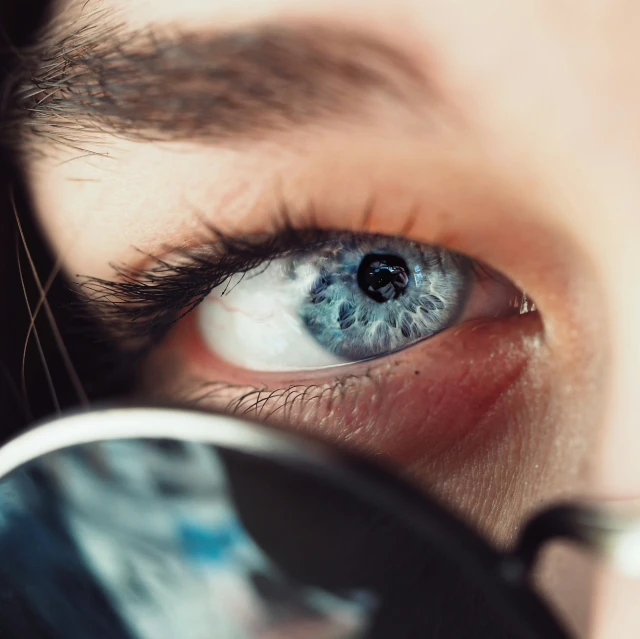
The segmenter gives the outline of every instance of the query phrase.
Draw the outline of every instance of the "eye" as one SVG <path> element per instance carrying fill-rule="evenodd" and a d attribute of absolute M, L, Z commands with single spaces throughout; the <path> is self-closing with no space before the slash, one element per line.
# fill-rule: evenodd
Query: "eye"
<path fill-rule="evenodd" d="M 518 311 L 521 297 L 513 285 L 467 257 L 447 250 L 394 237 L 361 234 L 338 236 L 246 272 L 213 289 L 197 309 L 199 328 L 204 342 L 213 353 L 230 363 L 250 370 L 285 371 L 322 368 L 384 356 L 431 337 L 461 321 L 483 317 L 495 317 Z"/>

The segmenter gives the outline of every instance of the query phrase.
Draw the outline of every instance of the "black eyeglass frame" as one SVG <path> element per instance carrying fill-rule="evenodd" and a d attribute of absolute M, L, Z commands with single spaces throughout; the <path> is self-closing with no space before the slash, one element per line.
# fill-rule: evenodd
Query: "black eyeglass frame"
<path fill-rule="evenodd" d="M 508 626 L 521 628 L 521 639 L 567 639 L 568 635 L 554 614 L 533 589 L 531 570 L 539 545 L 554 536 L 543 531 L 558 529 L 557 521 L 529 524 L 522 536 L 522 540 L 514 552 L 501 552 L 493 548 L 461 521 L 424 493 L 380 466 L 337 450 L 317 441 L 267 425 L 233 417 L 185 409 L 143 408 L 105 408 L 87 412 L 77 412 L 33 428 L 0 448 L 0 480 L 11 472 L 44 455 L 79 445 L 111 440 L 148 439 L 164 439 L 195 442 L 212 445 L 219 449 L 257 456 L 332 485 L 389 513 L 454 562 L 467 579 L 474 581 L 494 609 L 494 615 L 501 615 Z"/>

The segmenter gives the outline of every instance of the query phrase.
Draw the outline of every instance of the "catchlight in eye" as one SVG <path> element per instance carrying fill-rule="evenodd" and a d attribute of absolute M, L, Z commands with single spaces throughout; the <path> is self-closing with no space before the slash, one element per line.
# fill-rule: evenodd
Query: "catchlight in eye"
<path fill-rule="evenodd" d="M 199 327 L 204 342 L 212 352 L 228 362 L 250 370 L 279 371 L 323 368 L 388 355 L 439 333 L 464 319 L 497 316 L 513 309 L 517 291 L 504 279 L 493 279 L 482 273 L 473 260 L 448 250 L 399 238 L 364 234 L 340 234 L 260 266 L 243 274 L 239 280 L 217 286 L 198 308 Z"/>

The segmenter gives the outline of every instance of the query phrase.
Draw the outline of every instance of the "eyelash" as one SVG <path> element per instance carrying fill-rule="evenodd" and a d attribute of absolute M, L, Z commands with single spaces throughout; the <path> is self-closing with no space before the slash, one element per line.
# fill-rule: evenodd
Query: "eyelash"
<path fill-rule="evenodd" d="M 229 280 L 232 276 L 245 273 L 261 266 L 267 267 L 272 260 L 292 254 L 324 241 L 331 236 L 329 232 L 315 228 L 297 229 L 287 223 L 272 232 L 243 237 L 232 237 L 212 228 L 207 228 L 208 240 L 199 248 L 174 251 L 173 257 L 166 259 L 151 255 L 147 256 L 152 264 L 149 268 L 141 269 L 112 264 L 116 277 L 113 281 L 84 275 L 80 282 L 80 292 L 84 306 L 91 309 L 105 327 L 109 335 L 127 344 L 136 343 L 136 348 L 152 346 L 162 339 L 171 327 L 190 312 L 216 287 Z"/>
<path fill-rule="evenodd" d="M 224 412 L 242 416 L 268 420 L 276 416 L 286 420 L 298 409 L 304 409 L 310 405 L 318 406 L 324 401 L 335 407 L 350 393 L 358 393 L 361 389 L 363 379 L 367 379 L 371 384 L 375 383 L 371 370 L 366 369 L 355 374 L 342 375 L 322 384 L 294 384 L 274 389 L 266 387 L 244 386 L 215 381 L 200 382 L 195 388 L 183 389 L 179 396 L 180 402 L 184 405 L 198 407 L 204 403 L 221 400 Z"/>
<path fill-rule="evenodd" d="M 148 255 L 152 265 L 146 269 L 112 265 L 117 278 L 110 280 L 87 276 L 81 278 L 80 293 L 84 308 L 90 308 L 109 338 L 122 350 L 142 355 L 159 343 L 175 323 L 187 315 L 201 303 L 213 289 L 225 283 L 231 284 L 231 278 L 261 267 L 267 268 L 273 260 L 304 252 L 347 233 L 330 231 L 312 225 L 298 229 L 290 223 L 288 215 L 282 214 L 281 220 L 271 232 L 237 237 L 230 236 L 210 227 L 206 229 L 208 237 L 199 248 L 174 251 L 169 259 Z M 472 268 L 490 277 L 501 277 L 478 262 L 472 260 Z"/>

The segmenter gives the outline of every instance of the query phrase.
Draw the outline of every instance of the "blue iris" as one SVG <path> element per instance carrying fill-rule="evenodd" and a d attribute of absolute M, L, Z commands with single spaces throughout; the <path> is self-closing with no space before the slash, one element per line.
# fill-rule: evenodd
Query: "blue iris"
<path fill-rule="evenodd" d="M 356 361 L 390 353 L 442 331 L 459 319 L 468 299 L 471 280 L 470 260 L 452 252 L 402 239 L 367 235 L 332 240 L 296 258 L 293 271 L 294 278 L 296 266 L 313 266 L 318 274 L 300 308 L 300 317 L 309 332 L 323 348 L 346 360 Z"/>

